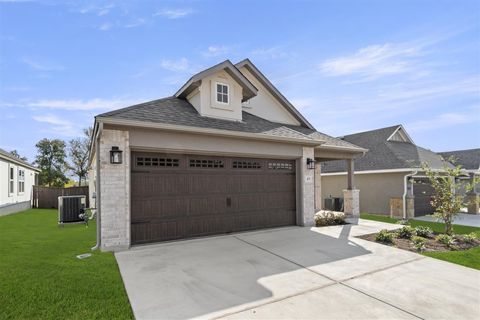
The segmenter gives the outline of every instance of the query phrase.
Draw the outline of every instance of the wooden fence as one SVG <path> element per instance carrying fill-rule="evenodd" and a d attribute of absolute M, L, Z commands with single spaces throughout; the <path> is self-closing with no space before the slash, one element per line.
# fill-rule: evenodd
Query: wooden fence
<path fill-rule="evenodd" d="M 63 188 L 52 187 L 34 186 L 33 189 L 33 207 L 38 208 L 58 208 L 58 197 L 61 196 L 86 195 L 86 203 L 87 209 L 89 206 L 89 190 L 88 186 L 77 187 Z"/>

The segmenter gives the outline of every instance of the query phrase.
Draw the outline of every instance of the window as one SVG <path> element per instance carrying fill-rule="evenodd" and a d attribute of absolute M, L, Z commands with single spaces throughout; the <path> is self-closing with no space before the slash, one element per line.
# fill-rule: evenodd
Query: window
<path fill-rule="evenodd" d="M 293 167 L 292 163 L 278 162 L 269 162 L 268 165 L 268 169 L 277 170 L 292 170 L 293 168 Z"/>
<path fill-rule="evenodd" d="M 190 160 L 189 164 L 191 168 L 224 168 L 224 161 L 222 160 L 204 160 L 194 159 L 190 159 Z"/>
<path fill-rule="evenodd" d="M 8 174 L 9 182 L 9 194 L 13 194 L 14 192 L 14 168 L 13 166 L 9 166 L 9 176 Z"/>
<path fill-rule="evenodd" d="M 23 193 L 25 190 L 25 170 L 20 170 L 19 168 L 18 173 L 18 193 Z"/>
<path fill-rule="evenodd" d="M 145 167 L 179 167 L 179 159 L 168 158 L 150 157 L 136 157 L 136 166 Z"/>
<path fill-rule="evenodd" d="M 243 160 L 245 161 L 233 161 L 232 167 L 235 169 L 261 169 L 261 165 L 259 162 L 253 161 L 247 161 Z"/>
<path fill-rule="evenodd" d="M 216 101 L 220 103 L 227 104 L 229 103 L 228 94 L 229 96 L 229 89 L 228 85 L 219 83 L 217 83 L 216 86 Z"/>

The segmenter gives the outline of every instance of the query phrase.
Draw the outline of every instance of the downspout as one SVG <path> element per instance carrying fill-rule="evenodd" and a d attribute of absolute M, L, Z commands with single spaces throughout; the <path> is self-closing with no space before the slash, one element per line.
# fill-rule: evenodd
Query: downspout
<path fill-rule="evenodd" d="M 96 220 L 97 218 L 96 224 L 97 228 L 96 235 L 96 245 L 90 249 L 92 250 L 96 250 L 100 248 L 101 244 L 101 189 L 100 178 L 101 180 L 100 171 L 100 138 L 103 128 L 103 124 L 104 123 L 100 122 L 98 128 L 95 138 L 95 150 L 96 159 L 95 157 L 96 165 L 96 187 L 95 185 L 96 193 Z"/>
<path fill-rule="evenodd" d="M 408 191 L 408 185 L 407 187 L 409 177 L 412 177 L 418 173 L 418 170 L 415 171 L 410 173 L 404 176 L 404 184 L 403 203 L 403 219 L 406 220 L 407 218 L 407 209 L 406 211 L 407 204 L 406 199 Z"/>

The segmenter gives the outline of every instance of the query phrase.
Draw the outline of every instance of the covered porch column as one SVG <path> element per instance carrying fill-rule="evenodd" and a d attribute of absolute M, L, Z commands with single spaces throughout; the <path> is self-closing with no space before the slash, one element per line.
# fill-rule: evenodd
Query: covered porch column
<path fill-rule="evenodd" d="M 344 200 L 344 214 L 355 217 L 359 217 L 360 213 L 359 192 L 361 191 L 355 188 L 354 177 L 354 159 L 348 159 L 344 161 L 346 161 L 347 167 L 347 189 L 343 190 Z"/>

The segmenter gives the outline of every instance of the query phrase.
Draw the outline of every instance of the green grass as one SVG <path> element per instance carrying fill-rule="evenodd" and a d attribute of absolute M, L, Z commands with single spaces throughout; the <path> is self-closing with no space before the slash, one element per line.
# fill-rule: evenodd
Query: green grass
<path fill-rule="evenodd" d="M 429 252 L 423 253 L 423 255 L 442 260 L 454 263 L 468 267 L 480 270 L 480 247 L 478 247 L 463 251 L 435 252 Z M 440 222 L 433 222 L 413 220 L 409 220 L 409 224 L 414 227 L 419 226 L 428 226 L 435 232 L 440 233 L 444 233 L 444 224 Z M 395 223 L 399 220 L 386 216 L 363 213 L 359 216 L 363 219 L 371 220 L 390 223 Z M 468 234 L 474 231 L 480 238 L 480 228 L 467 226 L 454 225 L 453 228 L 455 234 Z"/>
<path fill-rule="evenodd" d="M 59 229 L 56 220 L 56 210 L 33 209 L 0 218 L 0 319 L 132 319 L 133 315 L 114 256 L 110 253 L 93 252 L 92 257 L 82 260 L 77 259 L 75 255 L 91 252 L 90 248 L 95 245 L 95 237 L 96 229 L 94 223 L 88 228 L 81 224 L 69 225 Z"/>

